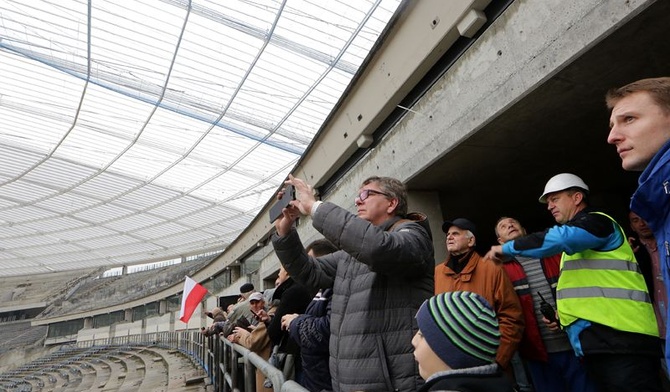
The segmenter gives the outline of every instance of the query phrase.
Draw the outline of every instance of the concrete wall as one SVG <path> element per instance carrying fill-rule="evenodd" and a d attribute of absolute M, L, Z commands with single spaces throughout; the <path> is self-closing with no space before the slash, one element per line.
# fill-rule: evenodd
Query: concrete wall
<path fill-rule="evenodd" d="M 93 328 L 85 328 L 78 331 L 77 342 L 84 341 L 94 340 L 99 339 L 106 339 L 112 337 L 112 326 L 105 326 L 107 327 Z"/>
<path fill-rule="evenodd" d="M 145 327 L 144 332 L 147 333 L 159 332 L 168 331 L 174 331 L 174 325 L 175 315 L 172 313 L 168 313 L 161 316 L 156 316 L 145 319 Z M 178 319 L 177 321 L 181 323 Z"/>
<path fill-rule="evenodd" d="M 171 312 L 158 316 L 154 316 L 141 320 L 130 323 L 119 323 L 109 326 L 98 328 L 84 328 L 79 331 L 76 337 L 77 342 L 83 341 L 98 340 L 137 334 L 161 332 L 174 332 L 175 330 L 192 329 L 199 329 L 200 327 L 210 325 L 212 321 L 199 308 L 193 315 L 187 325 L 178 320 L 179 312 Z"/>
<path fill-rule="evenodd" d="M 128 323 L 124 323 L 116 324 L 112 326 L 112 333 L 113 337 L 118 337 L 132 335 L 141 334 L 144 332 L 143 327 L 143 320 L 139 320 L 137 321 Z"/>

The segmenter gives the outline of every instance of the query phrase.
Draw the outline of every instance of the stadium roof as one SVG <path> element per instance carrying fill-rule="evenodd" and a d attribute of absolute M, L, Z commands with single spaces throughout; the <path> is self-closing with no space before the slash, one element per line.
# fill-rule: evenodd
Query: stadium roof
<path fill-rule="evenodd" d="M 0 257 L 0 276 L 144 263 L 226 248 L 264 207 L 315 136 L 399 6 L 400 0 L 356 0 L 212 1 L 198 0 L 74 1 L 0 0 Z"/>

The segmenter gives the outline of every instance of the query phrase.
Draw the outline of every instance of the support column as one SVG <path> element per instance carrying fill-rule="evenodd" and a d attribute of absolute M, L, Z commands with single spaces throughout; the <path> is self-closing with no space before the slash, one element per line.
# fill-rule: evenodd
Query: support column
<path fill-rule="evenodd" d="M 435 255 L 435 263 L 438 263 L 446 258 L 446 252 L 445 237 L 441 229 L 443 221 L 443 215 L 440 204 L 438 192 L 434 191 L 410 191 L 408 194 L 408 212 L 421 212 L 428 216 L 431 231 L 433 239 L 433 244 Z"/>

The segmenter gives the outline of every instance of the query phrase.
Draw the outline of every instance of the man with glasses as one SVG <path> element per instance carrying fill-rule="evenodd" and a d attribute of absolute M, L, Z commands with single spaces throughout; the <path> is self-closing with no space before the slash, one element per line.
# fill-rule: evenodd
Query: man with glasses
<path fill-rule="evenodd" d="M 387 177 L 371 177 L 363 182 L 355 199 L 356 215 L 330 202 L 316 201 L 311 185 L 290 175 L 286 184 L 294 185 L 297 197 L 275 222 L 276 233 L 272 240 L 277 256 L 294 279 L 313 289 L 332 288 L 331 332 L 329 348 L 333 391 L 354 391 L 359 390 L 416 391 L 423 382 L 413 359 L 411 340 L 417 329 L 415 315 L 423 301 L 433 294 L 434 255 L 430 230 L 424 214 L 407 214 L 407 190 L 399 180 Z M 315 258 L 307 255 L 294 226 L 295 222 L 300 215 L 311 215 L 313 227 L 337 247 L 340 251 Z"/>

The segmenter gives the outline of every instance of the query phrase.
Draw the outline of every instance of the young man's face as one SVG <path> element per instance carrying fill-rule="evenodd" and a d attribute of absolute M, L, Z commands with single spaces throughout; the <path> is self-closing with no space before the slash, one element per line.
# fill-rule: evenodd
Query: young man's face
<path fill-rule="evenodd" d="M 420 376 L 425 380 L 433 374 L 439 371 L 448 370 L 449 368 L 437 355 L 430 347 L 420 331 L 418 331 L 412 339 L 412 344 L 414 348 L 414 356 L 418 365 Z"/>
<path fill-rule="evenodd" d="M 609 144 L 615 145 L 622 162 L 622 167 L 628 171 L 643 171 L 656 153 L 670 137 L 670 114 L 663 111 L 661 107 L 653 101 L 652 97 L 646 92 L 636 92 L 623 98 L 613 107 L 610 119 L 610 132 L 607 140 Z"/>

